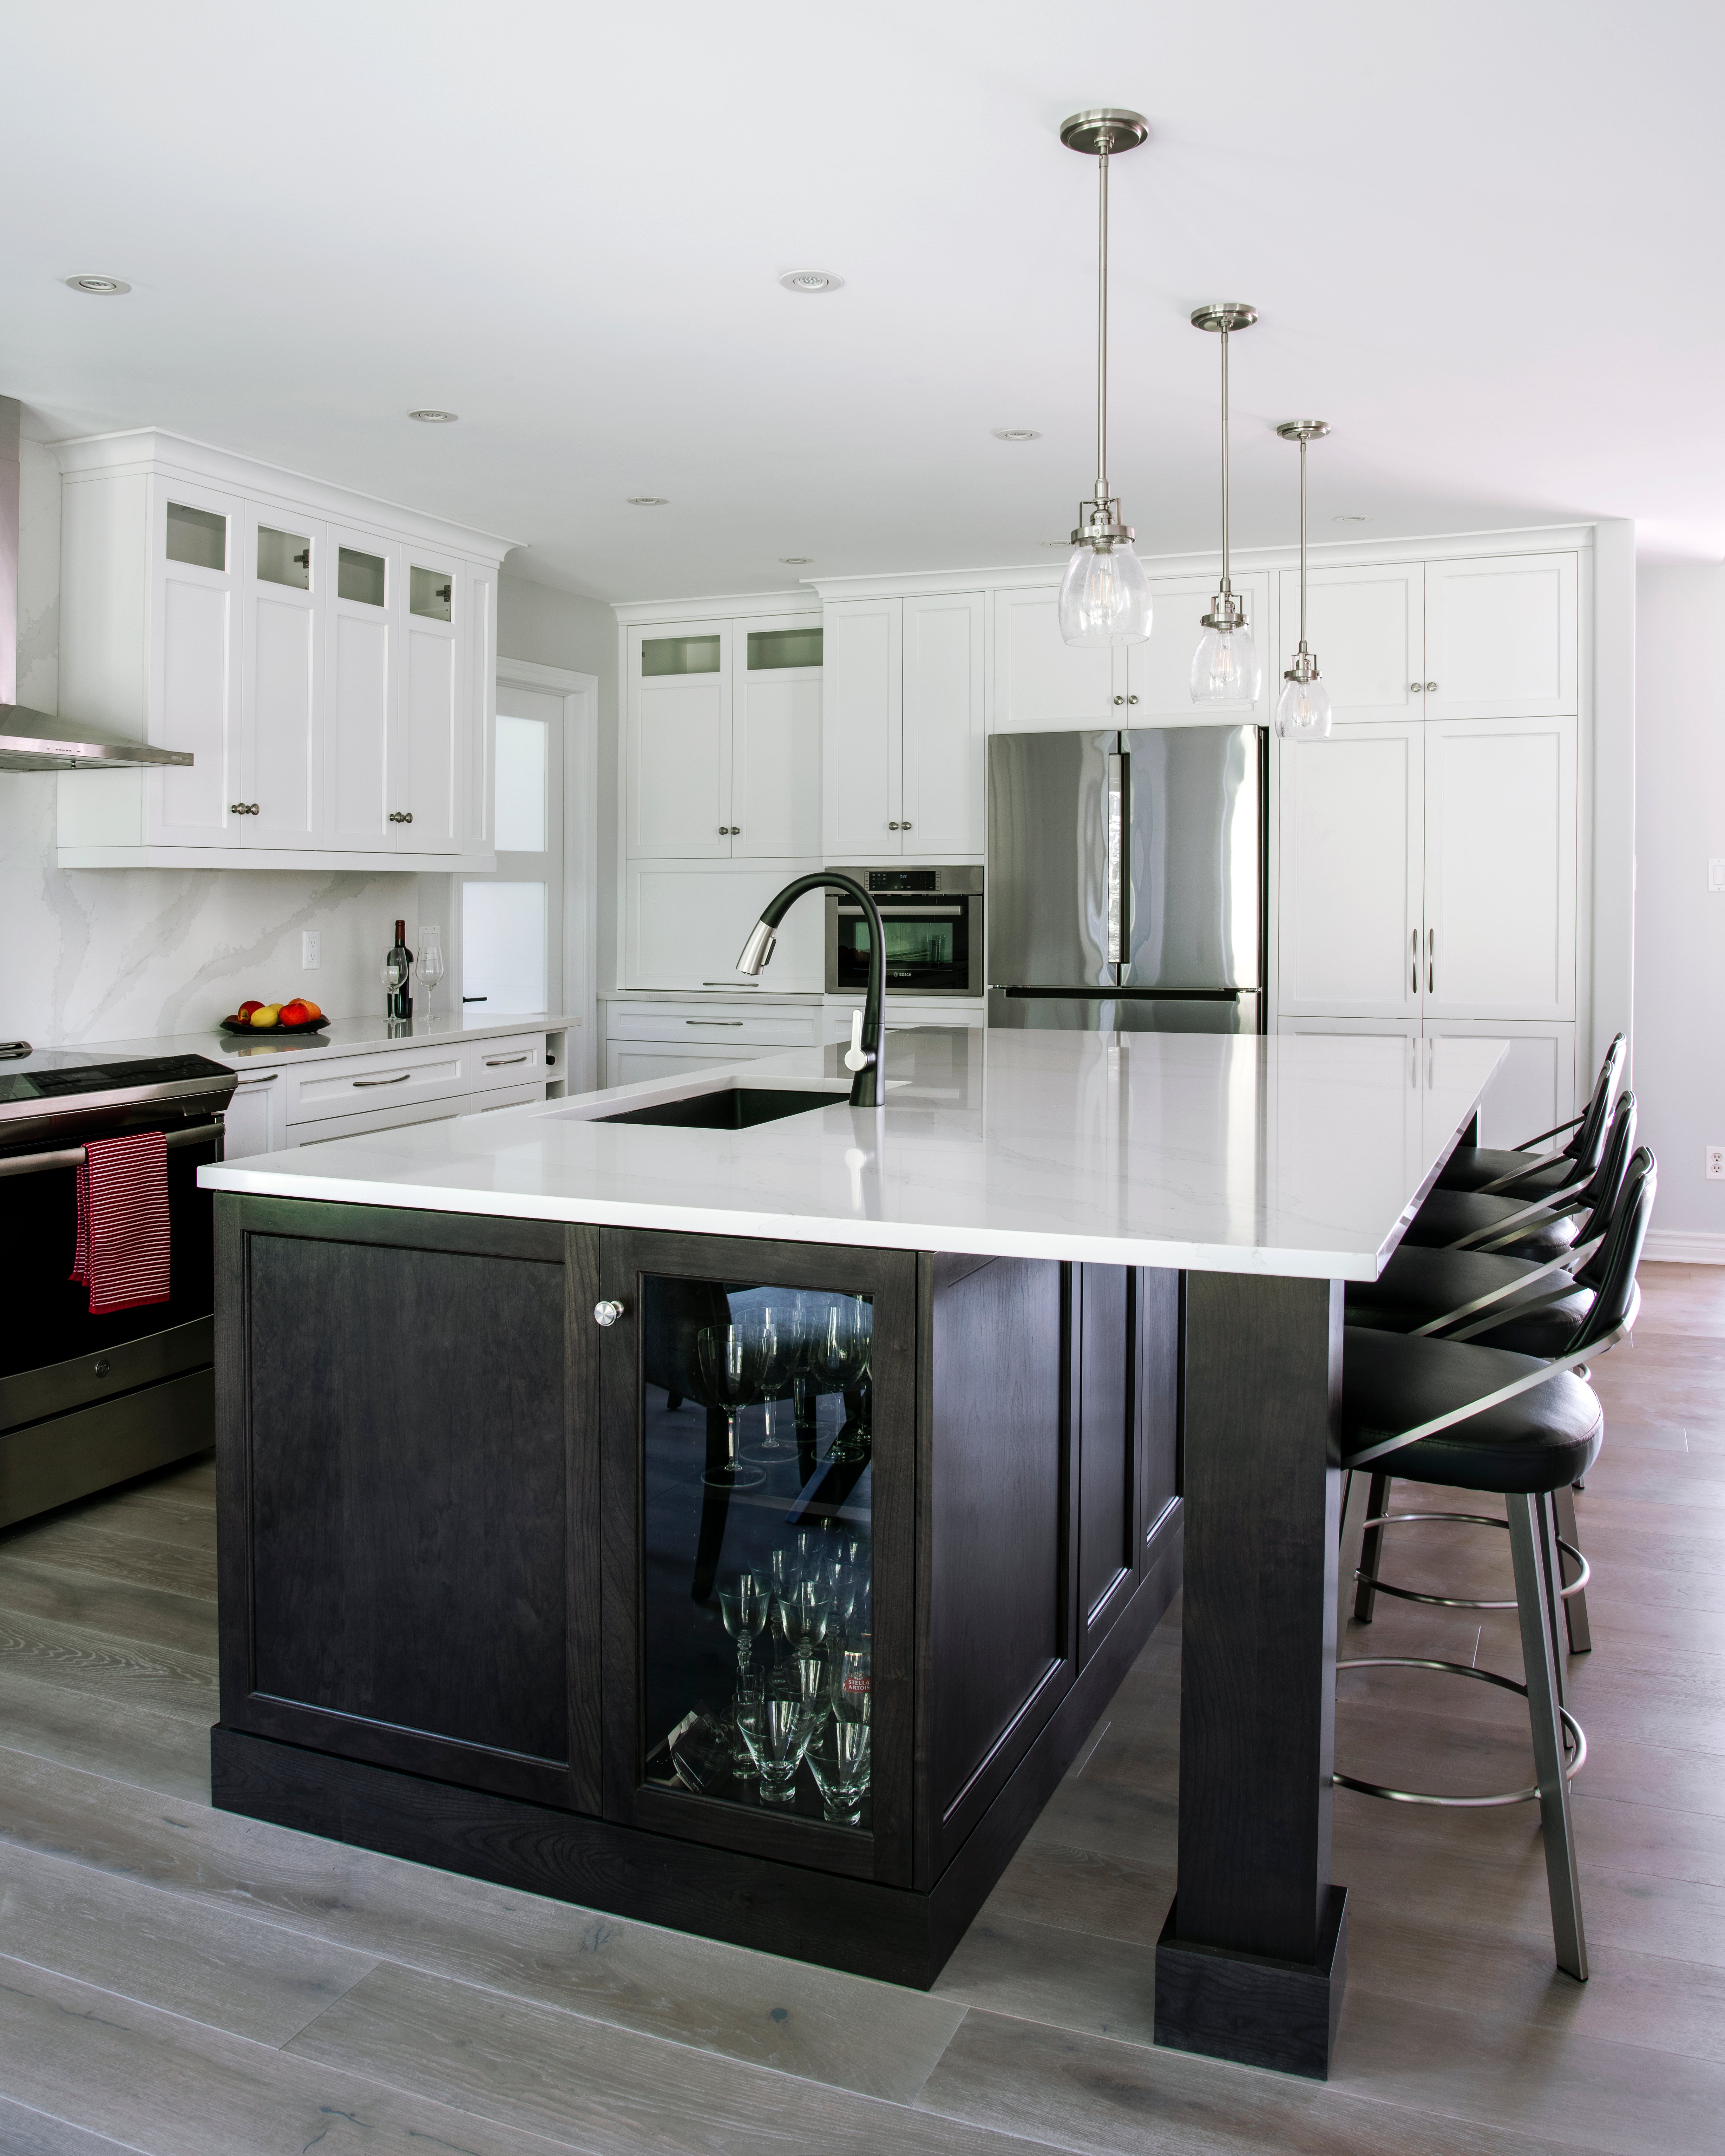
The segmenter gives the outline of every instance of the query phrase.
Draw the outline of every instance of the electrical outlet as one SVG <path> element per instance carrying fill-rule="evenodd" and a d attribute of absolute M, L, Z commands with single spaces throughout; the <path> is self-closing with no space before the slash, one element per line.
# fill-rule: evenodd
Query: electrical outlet
<path fill-rule="evenodd" d="M 1708 891 L 1714 893 L 1725 892 L 1725 858 L 1710 858 L 1708 863 Z"/>
<path fill-rule="evenodd" d="M 1706 1165 L 1705 1173 L 1707 1179 L 1725 1179 L 1725 1145 L 1707 1147 L 1706 1152 Z"/>
<path fill-rule="evenodd" d="M 302 970 L 319 969 L 321 966 L 321 932 L 314 931 L 303 931 L 302 935 Z"/>

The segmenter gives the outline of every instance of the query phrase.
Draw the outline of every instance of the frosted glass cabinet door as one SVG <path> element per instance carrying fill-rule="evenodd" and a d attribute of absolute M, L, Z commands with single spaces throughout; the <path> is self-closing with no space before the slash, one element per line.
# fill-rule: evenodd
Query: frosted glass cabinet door
<path fill-rule="evenodd" d="M 234 846 L 248 819 L 234 814 L 240 788 L 242 624 L 235 557 L 241 541 L 243 511 L 239 499 L 158 479 L 152 489 L 151 540 L 161 572 L 156 581 L 149 706 L 152 742 L 193 753 L 193 766 L 157 769 L 146 773 L 147 837 L 150 843 L 180 846 Z"/>
<path fill-rule="evenodd" d="M 399 581 L 400 563 L 377 537 L 329 526 L 325 540 L 336 587 L 326 593 L 329 749 L 326 760 L 325 845 L 335 850 L 393 851 L 392 748 L 402 685 L 398 680 L 401 641 L 398 600 L 391 586 Z"/>
<path fill-rule="evenodd" d="M 983 856 L 986 832 L 985 593 L 916 596 L 903 600 L 903 639 L 901 837 L 905 852 Z"/>
<path fill-rule="evenodd" d="M 321 843 L 321 807 L 317 788 L 323 686 L 319 678 L 321 657 L 319 609 L 325 565 L 322 527 L 302 518 L 288 531 L 289 517 L 247 510 L 240 545 L 245 624 L 240 796 L 257 808 L 236 822 L 240 841 L 248 848 L 311 849 Z"/>
<path fill-rule="evenodd" d="M 1425 968 L 1428 1016 L 1534 1020 L 1572 1019 L 1574 1014 L 1577 776 L 1576 720 L 1559 718 L 1450 721 L 1425 727 L 1427 815 Z"/>
<path fill-rule="evenodd" d="M 1101 726 L 1108 723 L 1114 707 L 1113 657 L 1111 649 L 1069 646 L 1060 634 L 1058 619 L 1059 581 L 1044 588 L 996 591 L 993 595 L 994 677 L 993 732 L 1031 732 Z"/>
<path fill-rule="evenodd" d="M 1307 638 L 1330 693 L 1337 726 L 1425 717 L 1425 567 L 1416 563 L 1312 568 L 1308 577 Z M 1299 639 L 1298 573 L 1291 570 L 1280 574 L 1278 650 L 1266 653 L 1266 668 L 1280 696 L 1281 675 Z"/>
<path fill-rule="evenodd" d="M 630 629 L 628 639 L 625 851 L 634 858 L 728 859 L 732 852 L 732 631 L 729 624 L 707 622 Z"/>
<path fill-rule="evenodd" d="M 1424 981 L 1421 911 L 1424 767 L 1423 726 L 1408 726 L 1341 728 L 1327 741 L 1283 747 L 1280 756 L 1281 834 L 1280 1011 L 1282 1015 L 1420 1017 Z"/>
<path fill-rule="evenodd" d="M 903 599 L 837 601 L 824 608 L 824 739 L 823 743 L 824 849 L 829 859 L 868 862 L 888 859 L 905 850 L 901 824 L 903 787 Z"/>
<path fill-rule="evenodd" d="M 1425 568 L 1427 670 L 1433 684 L 1425 693 L 1426 718 L 1534 716 L 1578 711 L 1577 617 L 1577 556 L 1566 552 L 1432 562 Z"/>

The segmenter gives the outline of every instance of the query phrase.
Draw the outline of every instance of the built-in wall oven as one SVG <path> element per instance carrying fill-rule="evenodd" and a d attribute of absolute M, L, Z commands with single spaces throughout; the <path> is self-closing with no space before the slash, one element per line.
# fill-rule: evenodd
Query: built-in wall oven
<path fill-rule="evenodd" d="M 212 1199 L 197 1186 L 197 1168 L 221 1157 L 223 1110 L 235 1087 L 234 1071 L 199 1056 L 101 1058 L 88 1050 L 0 1050 L 0 1527 L 206 1448 L 213 1441 Z M 71 1282 L 77 1229 L 76 1173 L 86 1141 L 151 1128 L 166 1132 L 171 1247 L 169 1301 L 92 1317 L 87 1289 Z"/>
<path fill-rule="evenodd" d="M 984 995 L 983 870 L 981 864 L 931 868 L 839 868 L 870 891 L 880 911 L 885 942 L 885 982 L 887 995 L 981 996 Z M 836 892 L 827 898 L 826 988 L 830 993 L 865 993 L 869 963 L 869 925 L 861 906 Z"/>

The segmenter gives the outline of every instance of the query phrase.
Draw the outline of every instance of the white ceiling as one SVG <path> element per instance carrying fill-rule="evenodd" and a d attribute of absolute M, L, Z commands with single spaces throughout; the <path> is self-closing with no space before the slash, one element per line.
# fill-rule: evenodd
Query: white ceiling
<path fill-rule="evenodd" d="M 0 33 L 8 117 L 0 144 L 0 378 L 44 437 L 154 424 L 503 533 L 531 550 L 511 567 L 607 598 L 780 588 L 800 577 L 1050 561 L 1091 476 L 1094 165 L 1059 145 L 1061 117 L 1097 101 L 1146 112 L 1153 139 L 1114 168 L 1113 478 L 1146 553 L 1209 547 L 1216 541 L 1215 342 L 1187 325 L 1205 298 L 1248 299 L 1263 319 L 1235 345 L 1236 543 L 1286 543 L 1295 534 L 1294 452 L 1269 431 L 1281 417 L 1323 416 L 1336 433 L 1312 453 L 1314 538 L 1385 536 L 1611 516 L 1636 519 L 1644 553 L 1690 559 L 1725 557 L 1725 285 L 1715 270 L 1725 134 L 1717 118 L 1725 8 L 1667 0 L 1242 0 L 1227 8 L 1014 0 L 589 6 L 583 0 L 3 0 Z M 841 292 L 796 298 L 776 279 L 805 265 L 839 272 Z M 60 280 L 80 271 L 129 279 L 125 299 L 75 296 Z M 415 426 L 403 413 L 424 404 L 455 408 L 459 426 Z M 1041 431 L 1019 447 L 992 439 L 1002 425 Z"/>

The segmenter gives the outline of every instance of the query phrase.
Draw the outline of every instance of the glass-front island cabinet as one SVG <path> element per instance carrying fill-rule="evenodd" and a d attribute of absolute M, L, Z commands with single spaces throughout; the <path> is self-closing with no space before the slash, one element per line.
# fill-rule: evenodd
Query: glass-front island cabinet
<path fill-rule="evenodd" d="M 1180 1275 L 1057 1262 L 711 1236 L 229 1194 L 218 1197 L 222 1718 L 213 1736 L 214 1801 L 223 1807 L 570 1901 L 917 1985 L 932 1982 L 1178 1585 Z"/>

